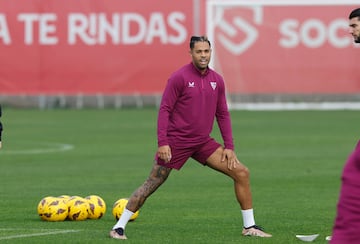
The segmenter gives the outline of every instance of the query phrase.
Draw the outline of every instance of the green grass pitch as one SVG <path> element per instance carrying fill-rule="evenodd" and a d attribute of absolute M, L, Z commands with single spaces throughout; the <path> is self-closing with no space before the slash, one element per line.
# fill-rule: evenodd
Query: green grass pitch
<path fill-rule="evenodd" d="M 256 222 L 274 235 L 269 239 L 241 237 L 242 220 L 239 207 L 235 199 L 231 179 L 189 160 L 181 171 L 173 171 L 168 180 L 145 204 L 136 220 L 127 225 L 127 243 L 272 243 L 302 243 L 295 238 L 295 234 L 321 234 L 313 243 L 325 243 L 325 237 L 331 233 L 339 190 L 341 173 L 344 162 L 357 143 L 360 117 L 360 113 L 356 111 L 231 111 L 237 156 L 250 170 Z M 18 110 L 4 108 L 1 120 L 4 126 L 3 147 L 0 151 L 0 243 L 114 243 L 119 241 L 108 238 L 108 231 L 116 223 L 111 213 L 112 205 L 117 199 L 129 196 L 148 176 L 157 146 L 156 135 L 156 123 L 157 113 L 156 109 L 130 110 Z M 41 221 L 36 212 L 37 203 L 45 196 L 57 196 L 62 194 L 85 196 L 92 194 L 100 195 L 107 204 L 107 212 L 101 220 L 51 222 Z M 219 139 L 219 132 L 215 128 L 213 136 Z"/>

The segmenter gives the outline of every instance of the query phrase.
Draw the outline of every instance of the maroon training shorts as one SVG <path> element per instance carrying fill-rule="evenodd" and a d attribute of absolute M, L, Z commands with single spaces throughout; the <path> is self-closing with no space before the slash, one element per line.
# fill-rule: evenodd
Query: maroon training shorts
<path fill-rule="evenodd" d="M 172 156 L 171 160 L 167 163 L 163 160 L 159 158 L 157 154 L 155 156 L 155 160 L 157 164 L 162 166 L 179 170 L 186 162 L 190 157 L 194 159 L 200 163 L 206 166 L 206 160 L 215 152 L 217 148 L 222 146 L 212 138 L 209 138 L 205 143 L 199 144 L 188 148 L 184 147 L 178 147 L 170 145 Z"/>

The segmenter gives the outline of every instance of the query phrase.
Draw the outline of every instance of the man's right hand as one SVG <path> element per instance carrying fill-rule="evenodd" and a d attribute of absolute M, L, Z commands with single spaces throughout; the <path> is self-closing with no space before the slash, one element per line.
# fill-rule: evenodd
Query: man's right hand
<path fill-rule="evenodd" d="M 157 154 L 159 158 L 163 160 L 167 163 L 170 162 L 172 156 L 171 153 L 171 149 L 169 145 L 166 145 L 158 147 L 158 149 Z"/>

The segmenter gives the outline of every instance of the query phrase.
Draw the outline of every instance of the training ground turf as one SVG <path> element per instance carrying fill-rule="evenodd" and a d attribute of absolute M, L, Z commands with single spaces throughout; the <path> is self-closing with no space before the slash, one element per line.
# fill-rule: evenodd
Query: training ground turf
<path fill-rule="evenodd" d="M 128 237 L 127 243 L 222 243 L 302 243 L 295 238 L 296 234 L 321 234 L 313 243 L 325 243 L 325 237 L 331 233 L 339 190 L 342 166 L 359 139 L 360 112 L 356 111 L 231 111 L 237 156 L 250 168 L 256 222 L 274 235 L 269 239 L 241 237 L 241 215 L 233 193 L 233 185 L 230 179 L 190 160 L 180 172 L 174 171 L 167 181 L 145 204 L 136 220 L 128 224 L 126 233 Z M 20 110 L 3 108 L 2 122 L 4 126 L 3 147 L 0 151 L 0 243 L 114 243 L 120 241 L 108 239 L 108 232 L 115 222 L 111 212 L 112 205 L 117 199 L 129 196 L 135 188 L 143 182 L 148 175 L 156 148 L 156 118 L 158 112 L 154 109 L 132 110 Z M 107 212 L 101 220 L 51 222 L 41 221 L 36 212 L 37 203 L 45 196 L 58 196 L 63 194 L 85 196 L 92 194 L 100 195 L 107 204 Z M 213 136 L 220 138 L 217 128 Z"/>

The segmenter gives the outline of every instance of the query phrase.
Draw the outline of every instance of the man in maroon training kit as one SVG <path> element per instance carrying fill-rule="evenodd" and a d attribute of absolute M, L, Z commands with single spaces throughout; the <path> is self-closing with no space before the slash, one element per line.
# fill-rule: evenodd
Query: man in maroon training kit
<path fill-rule="evenodd" d="M 340 194 L 337 206 L 337 214 L 334 225 L 331 240 L 331 244 L 351 244 L 360 243 L 360 140 L 355 149 L 349 157 L 344 167 L 342 174 L 342 183 L 340 191 Z M 353 37 L 355 43 L 360 43 L 360 8 L 357 8 L 350 13 L 349 18 L 349 32 Z"/>
<path fill-rule="evenodd" d="M 342 175 L 342 182 L 339 199 L 337 207 L 337 214 L 334 225 L 333 230 L 331 241 L 332 244 L 351 244 L 360 243 L 360 140 L 356 146 L 355 150 L 351 153 L 344 167 Z"/>
<path fill-rule="evenodd" d="M 184 66 L 172 74 L 168 80 L 167 85 L 163 94 L 158 116 L 158 148 L 155 158 L 155 162 L 148 178 L 130 197 L 126 208 L 118 221 L 110 232 L 110 237 L 117 239 L 126 239 L 125 232 L 125 227 L 131 216 L 143 205 L 145 201 L 168 177 L 172 169 L 180 169 L 190 157 L 202 164 L 233 178 L 236 197 L 240 205 L 243 218 L 243 224 L 242 235 L 249 236 L 272 237 L 255 224 L 249 178 L 249 170 L 237 158 L 234 152 L 234 148 L 230 116 L 225 98 L 225 85 L 222 77 L 208 66 L 211 56 L 211 43 L 205 36 L 192 36 L 190 42 L 190 54 L 192 62 Z M 215 118 L 220 129 L 224 142 L 223 146 L 210 137 Z"/>

